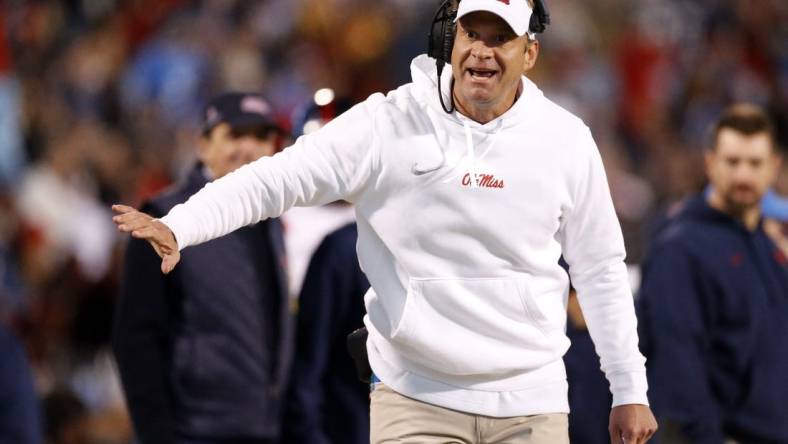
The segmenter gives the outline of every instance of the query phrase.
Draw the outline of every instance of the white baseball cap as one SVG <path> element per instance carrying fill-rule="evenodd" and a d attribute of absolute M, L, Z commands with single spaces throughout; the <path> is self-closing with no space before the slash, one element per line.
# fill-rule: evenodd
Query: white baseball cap
<path fill-rule="evenodd" d="M 480 11 L 487 11 L 497 15 L 509 24 L 509 25 L 518 36 L 522 36 L 529 32 L 530 21 L 532 10 L 526 0 L 461 0 L 458 7 L 457 20 L 470 13 Z"/>

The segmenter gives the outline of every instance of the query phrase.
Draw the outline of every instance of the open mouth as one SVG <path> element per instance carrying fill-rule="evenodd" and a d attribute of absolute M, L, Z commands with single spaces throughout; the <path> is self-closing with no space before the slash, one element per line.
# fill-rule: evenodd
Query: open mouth
<path fill-rule="evenodd" d="M 482 80 L 490 79 L 495 75 L 497 71 L 488 69 L 478 68 L 468 68 L 466 71 L 470 74 L 473 79 Z"/>

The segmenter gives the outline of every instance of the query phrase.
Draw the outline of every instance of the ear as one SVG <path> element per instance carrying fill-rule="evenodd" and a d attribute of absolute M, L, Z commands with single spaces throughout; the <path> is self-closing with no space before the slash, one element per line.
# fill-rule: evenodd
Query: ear
<path fill-rule="evenodd" d="M 524 73 L 529 71 L 533 68 L 536 63 L 539 53 L 540 48 L 540 44 L 538 40 L 534 40 L 526 43 L 525 55 L 523 69 Z"/>
<path fill-rule="evenodd" d="M 773 175 L 773 181 L 777 180 L 783 172 L 783 163 L 784 159 L 783 155 L 775 150 L 773 154 L 774 158 Z"/>
<path fill-rule="evenodd" d="M 197 141 L 197 157 L 200 161 L 204 161 L 206 155 L 209 149 L 210 145 L 210 139 L 211 134 L 209 133 L 207 134 L 201 134 Z"/>

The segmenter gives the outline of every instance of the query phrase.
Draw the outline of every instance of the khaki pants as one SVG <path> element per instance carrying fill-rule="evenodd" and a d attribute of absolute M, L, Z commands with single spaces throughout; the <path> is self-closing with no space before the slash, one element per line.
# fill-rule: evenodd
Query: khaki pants
<path fill-rule="evenodd" d="M 406 444 L 568 444 L 568 414 L 551 414 L 506 418 L 496 418 L 464 413 L 425 403 L 400 395 L 379 382 L 371 394 L 371 444 L 401 443 Z"/>

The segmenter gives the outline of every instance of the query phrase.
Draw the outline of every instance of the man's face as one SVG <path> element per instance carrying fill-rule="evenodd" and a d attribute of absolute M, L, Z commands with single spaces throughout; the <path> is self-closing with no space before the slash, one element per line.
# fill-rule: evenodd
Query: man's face
<path fill-rule="evenodd" d="M 522 75 L 534 65 L 538 52 L 538 42 L 528 43 L 527 36 L 517 36 L 507 23 L 497 15 L 487 12 L 473 12 L 462 17 L 457 24 L 457 31 L 452 53 L 451 62 L 455 84 L 454 91 L 457 98 L 466 108 L 472 106 L 484 109 L 493 109 L 504 107 L 504 112 L 512 104 Z"/>
<path fill-rule="evenodd" d="M 738 214 L 757 207 L 765 193 L 775 180 L 780 166 L 780 158 L 775 152 L 770 138 L 765 132 L 748 136 L 729 128 L 723 128 L 718 135 L 715 149 L 706 154 L 706 166 L 709 179 L 720 201 L 730 213 Z"/>
<path fill-rule="evenodd" d="M 220 123 L 201 141 L 199 156 L 204 165 L 214 174 L 215 178 L 221 177 L 248 163 L 265 156 L 270 156 L 275 153 L 276 143 L 276 136 L 274 131 L 267 131 L 261 128 L 233 129 L 226 123 Z"/>

